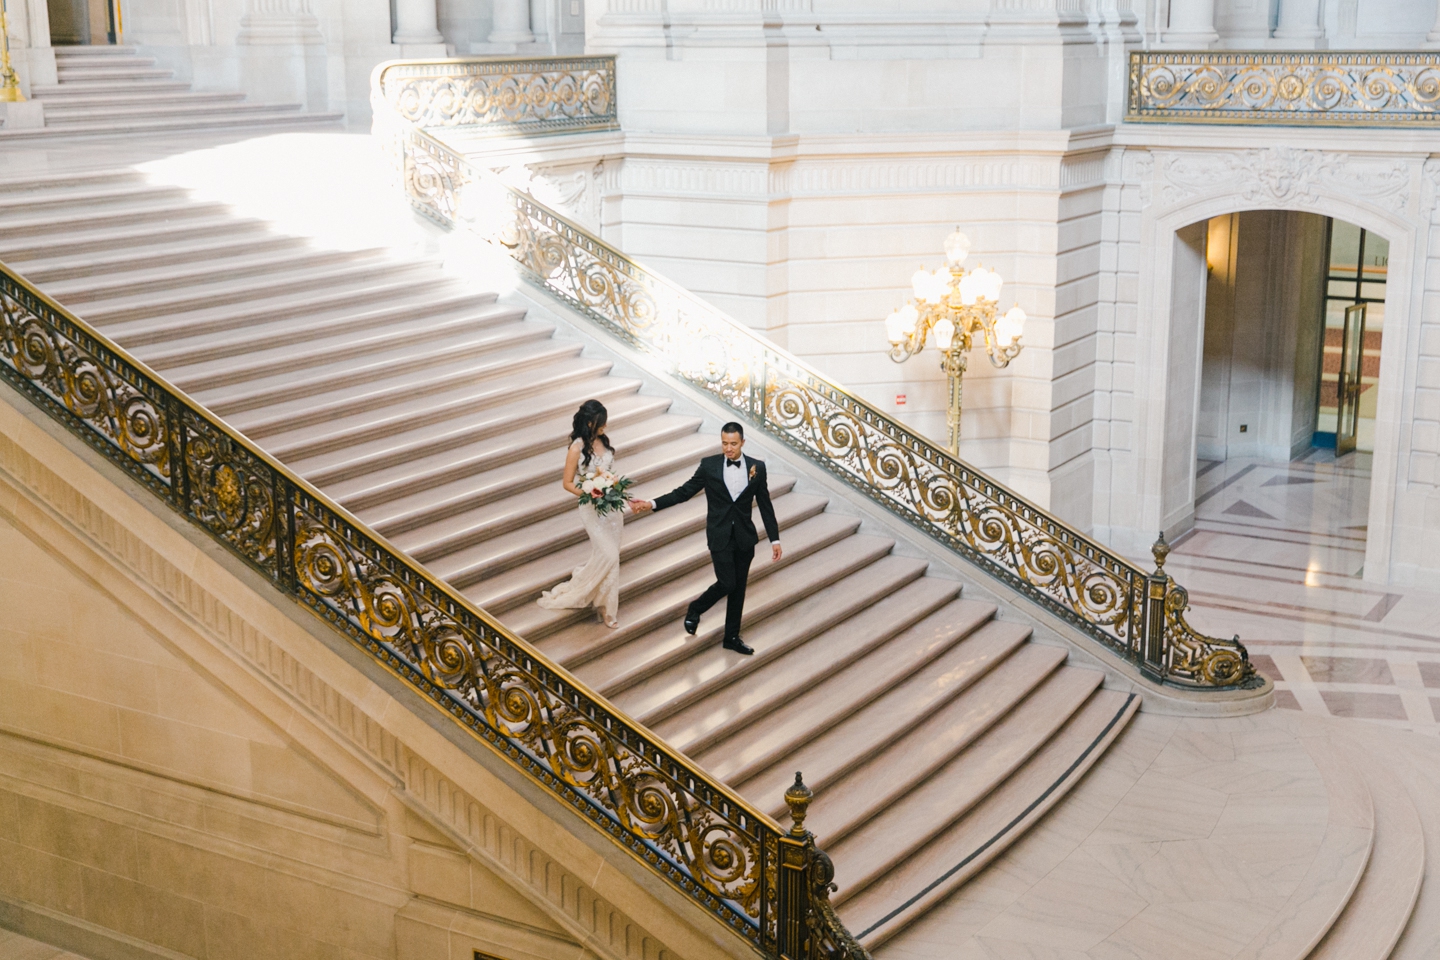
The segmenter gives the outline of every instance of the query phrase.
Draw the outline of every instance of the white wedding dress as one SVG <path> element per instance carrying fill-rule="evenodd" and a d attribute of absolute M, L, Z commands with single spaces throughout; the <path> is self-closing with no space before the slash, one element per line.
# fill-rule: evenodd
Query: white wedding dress
<path fill-rule="evenodd" d="M 577 609 L 594 606 L 607 624 L 615 625 L 618 617 L 620 554 L 620 544 L 624 510 L 612 511 L 602 516 L 597 514 L 592 505 L 582 503 L 578 507 L 582 524 L 589 537 L 591 549 L 588 559 L 583 565 L 575 569 L 570 579 L 543 593 L 536 603 L 547 609 Z M 613 469 L 614 453 L 600 445 L 600 450 L 576 477 L 576 485 L 600 471 Z"/>

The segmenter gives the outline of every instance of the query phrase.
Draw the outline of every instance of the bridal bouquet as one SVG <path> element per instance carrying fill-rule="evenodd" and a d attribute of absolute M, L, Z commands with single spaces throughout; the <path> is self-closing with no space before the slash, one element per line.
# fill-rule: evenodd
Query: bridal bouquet
<path fill-rule="evenodd" d="M 581 480 L 578 485 L 581 491 L 579 503 L 592 505 L 597 515 L 601 516 L 624 508 L 629 499 L 624 493 L 634 482 L 631 478 L 602 470 Z"/>

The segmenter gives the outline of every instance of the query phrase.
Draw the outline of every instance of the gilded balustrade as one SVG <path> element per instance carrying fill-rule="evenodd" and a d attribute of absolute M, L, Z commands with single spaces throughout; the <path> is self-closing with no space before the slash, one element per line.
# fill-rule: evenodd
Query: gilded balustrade
<path fill-rule="evenodd" d="M 1440 123 L 1440 54 L 1432 52 L 1264 52 L 1232 51 L 1224 52 L 1131 52 L 1126 120 L 1134 122 L 1237 124 L 1247 123 L 1352 126 L 1433 127 Z"/>
<path fill-rule="evenodd" d="M 0 263 L 0 377 L 296 600 L 304 604 L 426 698 L 768 956 L 793 960 L 868 960 L 868 954 L 845 933 L 828 905 L 828 861 L 798 824 L 788 832 L 649 733 L 401 553 L 341 508 L 111 342 Z"/>
<path fill-rule="evenodd" d="M 390 77 L 398 65 L 382 65 L 375 71 L 375 89 L 389 92 L 375 98 L 377 132 L 389 138 L 409 197 L 416 208 L 444 225 L 464 226 L 508 252 L 537 284 L 613 335 L 668 361 L 675 374 L 712 394 L 731 409 L 1139 667 L 1148 677 L 1167 684 L 1204 689 L 1247 687 L 1261 684 L 1239 639 L 1210 638 L 1196 631 L 1186 622 L 1187 594 L 1163 572 L 1164 538 L 1156 546 L 1157 569 L 1149 574 L 926 440 L 682 288 L 660 277 L 524 192 L 508 185 L 423 129 L 385 109 L 406 97 L 403 80 Z M 447 128 L 456 117 L 428 104 L 418 110 Z"/>

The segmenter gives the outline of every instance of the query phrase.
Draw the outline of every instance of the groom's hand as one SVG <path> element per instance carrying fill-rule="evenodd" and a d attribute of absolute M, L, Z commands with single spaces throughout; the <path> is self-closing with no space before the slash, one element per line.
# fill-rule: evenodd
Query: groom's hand
<path fill-rule="evenodd" d="M 772 545 L 772 562 L 776 562 L 780 560 L 782 556 L 782 548 L 780 542 L 774 542 Z"/>

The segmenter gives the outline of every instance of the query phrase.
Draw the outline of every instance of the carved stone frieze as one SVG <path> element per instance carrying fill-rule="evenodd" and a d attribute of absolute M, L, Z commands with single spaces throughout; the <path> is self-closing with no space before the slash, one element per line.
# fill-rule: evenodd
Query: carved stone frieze
<path fill-rule="evenodd" d="M 1396 213 L 1405 213 L 1411 201 L 1412 162 L 1403 159 L 1354 157 L 1347 154 L 1282 147 L 1258 149 L 1175 153 L 1161 156 L 1158 162 L 1160 199 L 1165 207 L 1175 206 L 1205 195 L 1223 193 L 1251 202 L 1286 208 L 1313 206 L 1326 194 L 1362 199 Z"/>

